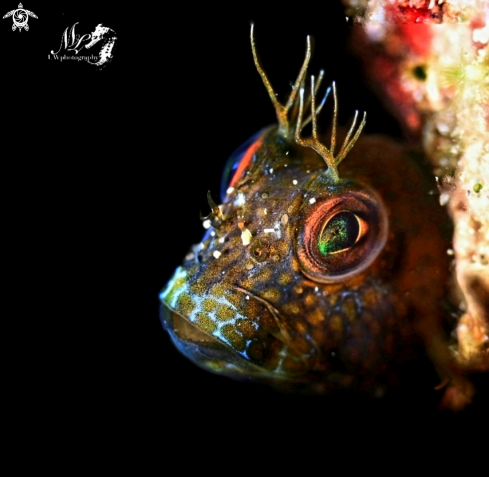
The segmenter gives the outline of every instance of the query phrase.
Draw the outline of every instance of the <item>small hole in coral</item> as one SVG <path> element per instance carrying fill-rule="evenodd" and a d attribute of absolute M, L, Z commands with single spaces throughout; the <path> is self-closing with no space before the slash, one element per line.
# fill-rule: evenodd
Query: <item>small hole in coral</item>
<path fill-rule="evenodd" d="M 412 71 L 414 76 L 418 79 L 422 81 L 425 81 L 427 78 L 426 67 L 423 65 L 418 65 L 414 67 Z"/>

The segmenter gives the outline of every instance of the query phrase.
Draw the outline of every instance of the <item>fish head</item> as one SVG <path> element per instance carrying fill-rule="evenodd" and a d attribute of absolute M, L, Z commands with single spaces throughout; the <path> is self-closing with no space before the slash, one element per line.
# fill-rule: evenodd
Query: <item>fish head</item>
<path fill-rule="evenodd" d="M 410 357 L 417 344 L 415 329 L 416 320 L 438 317 L 439 302 L 443 296 L 447 265 L 443 232 L 439 226 L 443 219 L 438 202 L 428 193 L 430 185 L 404 148 L 383 137 L 360 137 L 359 131 L 338 131 L 333 121 L 332 139 L 343 136 L 343 146 L 335 157 L 333 144 L 327 149 L 317 134 L 315 95 L 315 85 L 311 83 L 312 140 L 302 140 L 304 97 L 302 88 L 292 127 L 277 113 L 280 123 L 259 131 L 231 156 L 222 177 L 221 203 L 217 206 L 209 195 L 210 215 L 202 218 L 206 230 L 201 241 L 193 246 L 161 293 L 161 320 L 176 347 L 198 366 L 215 373 L 238 379 L 265 382 L 283 389 L 298 389 L 318 393 L 334 389 L 358 388 L 376 391 L 390 382 L 396 365 Z M 338 163 L 348 153 L 348 160 L 339 176 Z M 304 82 L 299 77 L 296 89 Z"/>

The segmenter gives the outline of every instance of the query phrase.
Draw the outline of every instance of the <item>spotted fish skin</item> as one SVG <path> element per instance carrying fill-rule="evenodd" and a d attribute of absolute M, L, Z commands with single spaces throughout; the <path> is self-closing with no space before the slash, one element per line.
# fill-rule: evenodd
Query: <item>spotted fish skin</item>
<path fill-rule="evenodd" d="M 262 131 L 249 146 L 238 165 L 222 203 L 209 220 L 211 224 L 200 243 L 194 246 L 161 293 L 161 320 L 176 347 L 197 365 L 212 372 L 238 379 L 264 382 L 282 389 L 319 393 L 340 389 L 352 389 L 376 393 L 398 380 L 398 366 L 415 357 L 421 342 L 418 327 L 428 329 L 436 338 L 443 334 L 441 307 L 446 291 L 448 270 L 446 217 L 435 196 L 429 193 L 436 187 L 432 178 L 426 175 L 406 149 L 384 137 L 361 136 L 342 167 L 339 181 L 326 174 L 324 159 L 313 150 L 298 144 L 276 125 Z M 360 224 L 353 223 L 352 230 L 360 229 L 356 243 L 346 240 L 344 249 L 320 255 L 315 240 L 338 239 L 336 232 L 348 230 L 346 225 L 323 238 L 332 218 L 348 218 L 357 216 Z"/>

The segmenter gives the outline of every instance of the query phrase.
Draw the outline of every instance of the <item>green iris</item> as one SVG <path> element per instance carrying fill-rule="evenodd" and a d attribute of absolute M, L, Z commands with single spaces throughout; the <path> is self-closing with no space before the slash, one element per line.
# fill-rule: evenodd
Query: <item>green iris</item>
<path fill-rule="evenodd" d="M 318 245 L 319 251 L 325 256 L 351 247 L 356 241 L 358 237 L 360 228 L 358 219 L 355 214 L 348 212 L 340 212 L 330 219 L 324 228 L 319 238 Z"/>

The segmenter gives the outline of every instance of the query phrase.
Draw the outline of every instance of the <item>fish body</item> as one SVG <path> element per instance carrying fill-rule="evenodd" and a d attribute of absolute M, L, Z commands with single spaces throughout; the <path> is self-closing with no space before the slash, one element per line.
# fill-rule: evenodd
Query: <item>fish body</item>
<path fill-rule="evenodd" d="M 302 115 L 293 117 L 261 130 L 231 157 L 224 173 L 221 202 L 219 207 L 210 199 L 211 213 L 204 221 L 206 230 L 201 242 L 193 246 L 161 293 L 161 320 L 176 347 L 198 366 L 215 373 L 238 379 L 264 382 L 280 389 L 316 393 L 348 388 L 377 394 L 398 380 L 398 367 L 416 357 L 420 346 L 419 326 L 441 333 L 441 303 L 445 297 L 448 271 L 446 220 L 433 191 L 436 186 L 417 164 L 413 154 L 399 144 L 380 136 L 360 136 L 337 175 L 333 162 L 326 166 L 324 156 L 298 138 Z M 343 136 L 347 144 L 350 133 L 338 131 L 333 123 L 332 139 Z M 322 136 L 315 144 L 325 144 Z M 316 110 L 313 97 L 311 112 Z"/>

